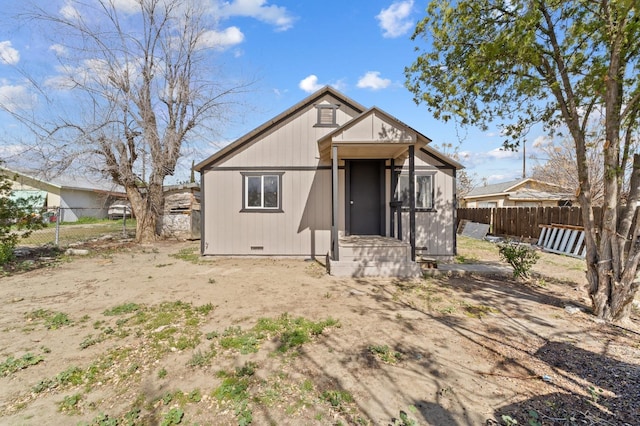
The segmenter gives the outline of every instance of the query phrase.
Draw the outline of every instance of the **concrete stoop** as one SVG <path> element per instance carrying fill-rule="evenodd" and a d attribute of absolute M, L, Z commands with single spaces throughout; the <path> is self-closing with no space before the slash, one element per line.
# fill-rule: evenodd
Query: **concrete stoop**
<path fill-rule="evenodd" d="M 420 266 L 411 260 L 411 246 L 407 243 L 394 238 L 378 236 L 347 236 L 339 238 L 340 261 L 332 260 L 327 255 L 327 270 L 330 275 L 344 277 L 392 277 L 409 278 L 422 277 L 422 272 Z"/>
<path fill-rule="evenodd" d="M 409 261 L 379 261 L 357 260 L 335 261 L 329 260 L 327 264 L 327 269 L 330 275 L 341 277 L 387 277 L 410 278 L 418 278 L 423 276 L 423 272 L 417 263 Z"/>

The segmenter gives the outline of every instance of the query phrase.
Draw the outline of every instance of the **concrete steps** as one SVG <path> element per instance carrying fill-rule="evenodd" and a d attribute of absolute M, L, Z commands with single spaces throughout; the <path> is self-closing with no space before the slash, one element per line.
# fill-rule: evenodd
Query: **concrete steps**
<path fill-rule="evenodd" d="M 370 276 L 412 278 L 422 276 L 422 271 L 418 264 L 411 260 L 411 248 L 409 244 L 393 238 L 377 236 L 349 236 L 340 238 L 339 251 L 340 261 L 328 260 L 327 265 L 328 272 L 334 276 L 362 277 Z"/>

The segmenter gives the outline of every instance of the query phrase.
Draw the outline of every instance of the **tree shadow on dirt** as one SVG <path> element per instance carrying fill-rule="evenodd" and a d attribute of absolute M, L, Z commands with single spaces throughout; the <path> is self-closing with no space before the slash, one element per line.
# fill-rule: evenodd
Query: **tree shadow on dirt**
<path fill-rule="evenodd" d="M 636 424 L 640 417 L 640 399 L 638 395 L 640 387 L 640 366 L 627 363 L 604 354 L 594 353 L 564 342 L 548 342 L 533 355 L 549 367 L 550 380 L 572 383 L 582 390 L 580 394 L 567 390 L 537 397 L 503 407 L 495 411 L 497 419 L 507 414 L 525 425 L 530 417 L 530 411 L 534 410 L 545 424 Z"/>
<path fill-rule="evenodd" d="M 493 368 L 488 372 L 475 371 L 469 366 L 458 366 L 479 380 L 487 380 L 490 375 L 532 379 L 545 394 L 499 408 L 495 412 L 495 419 L 487 419 L 487 424 L 506 424 L 501 416 L 508 416 L 522 424 L 529 424 L 538 416 L 542 424 L 634 424 L 640 416 L 638 390 L 640 386 L 640 371 L 638 366 L 618 361 L 608 355 L 590 352 L 563 341 L 580 341 L 585 333 L 608 343 L 627 332 L 610 325 L 597 323 L 570 331 L 548 316 L 554 311 L 540 309 L 541 305 L 559 309 L 555 316 L 571 323 L 571 317 L 562 309 L 569 304 L 589 312 L 589 307 L 577 301 L 579 290 L 573 282 L 556 282 L 567 289 L 554 290 L 498 277 L 466 276 L 441 280 L 438 285 L 455 291 L 455 297 L 462 297 L 470 304 L 493 307 L 500 317 L 501 326 L 493 326 L 488 322 L 481 325 L 463 317 L 417 307 L 415 301 L 398 296 L 397 290 L 426 284 L 400 280 L 378 286 L 371 296 L 378 303 L 378 308 L 365 314 L 391 317 L 392 313 L 400 310 L 410 310 L 447 327 L 451 334 L 442 337 L 445 341 L 455 335 L 480 349 L 494 355 Z M 421 380 L 431 380 L 444 385 L 431 400 L 416 400 L 412 405 L 417 409 L 413 416 L 420 416 L 419 423 L 452 425 L 475 424 L 466 415 L 464 401 L 454 394 L 447 394 L 446 381 L 440 379 L 436 359 L 426 355 L 421 362 L 406 363 L 402 366 Z M 405 354 L 419 353 L 424 348 L 414 347 L 406 341 L 394 348 Z M 543 385 L 540 371 L 547 371 L 561 380 Z M 409 320 L 402 325 L 408 337 L 414 334 L 414 327 Z M 386 374 L 389 382 L 394 384 L 394 376 L 387 370 L 376 369 L 376 374 Z M 360 278 L 357 283 L 364 286 L 377 286 L 375 281 Z M 398 413 L 387 412 L 392 423 L 399 422 Z M 391 391 L 405 396 L 407 391 L 399 386 Z M 576 393 L 575 388 L 585 389 L 583 394 Z M 369 397 L 374 399 L 378 396 L 371 390 Z M 507 353 L 514 353 L 514 357 L 504 356 L 505 348 Z M 371 363 L 366 354 L 362 353 L 365 361 Z M 455 396 L 457 401 L 443 400 Z"/>

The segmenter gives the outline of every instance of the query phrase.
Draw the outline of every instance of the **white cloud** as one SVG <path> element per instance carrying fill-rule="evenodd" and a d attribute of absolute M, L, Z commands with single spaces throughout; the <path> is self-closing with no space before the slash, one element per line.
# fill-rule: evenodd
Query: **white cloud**
<path fill-rule="evenodd" d="M 20 110 L 32 108 L 36 102 L 36 96 L 33 94 L 28 92 L 27 88 L 23 86 L 5 85 L 0 86 L 0 109 L 2 109 L 11 112 L 16 112 Z"/>
<path fill-rule="evenodd" d="M 311 93 L 316 91 L 323 87 L 323 85 L 318 83 L 318 78 L 316 75 L 312 74 L 300 81 L 299 88 L 308 93 Z"/>
<path fill-rule="evenodd" d="M 75 20 L 80 18 L 81 16 L 80 12 L 69 2 L 68 2 L 60 9 L 59 13 L 63 16 L 62 17 L 69 20 Z"/>
<path fill-rule="evenodd" d="M 128 14 L 132 14 L 137 13 L 140 9 L 140 5 L 139 1 L 135 0 L 112 0 L 114 7 L 118 10 Z"/>
<path fill-rule="evenodd" d="M 239 28 L 232 26 L 220 31 L 211 30 L 204 33 L 200 41 L 201 48 L 213 48 L 217 50 L 225 50 L 238 44 L 242 43 L 244 39 L 244 35 Z"/>
<path fill-rule="evenodd" d="M 291 28 L 295 19 L 288 11 L 285 7 L 273 5 L 268 5 L 266 0 L 233 0 L 223 2 L 218 4 L 216 13 L 219 17 L 226 18 L 234 16 L 250 17 L 275 26 L 278 31 L 285 31 Z"/>
<path fill-rule="evenodd" d="M 62 45 L 58 44 L 54 44 L 50 46 L 49 49 L 50 50 L 56 53 L 56 55 L 61 56 L 65 56 L 67 53 L 67 48 Z"/>
<path fill-rule="evenodd" d="M 18 51 L 12 47 L 11 41 L 2 41 L 0 44 L 0 63 L 14 65 L 18 63 L 20 59 L 20 55 Z"/>
<path fill-rule="evenodd" d="M 107 61 L 100 59 L 89 59 L 83 61 L 80 66 L 74 67 L 57 66 L 56 71 L 60 74 L 45 79 L 44 86 L 56 90 L 70 90 L 74 88 L 79 84 L 87 84 L 91 81 L 98 82 L 101 84 L 107 84 L 107 79 L 112 73 L 110 65 Z M 135 71 L 135 66 L 131 64 L 132 75 Z"/>
<path fill-rule="evenodd" d="M 10 144 L 8 145 L 0 145 L 0 157 L 6 159 L 12 157 L 19 156 L 30 149 L 24 144 Z"/>
<path fill-rule="evenodd" d="M 553 145 L 553 139 L 548 138 L 544 135 L 539 135 L 541 136 L 536 137 L 531 145 L 534 151 L 540 151 L 540 149 L 548 146 Z"/>
<path fill-rule="evenodd" d="M 376 71 L 368 71 L 365 75 L 360 78 L 357 84 L 357 88 L 366 88 L 370 89 L 375 90 L 383 89 L 387 87 L 391 84 L 391 80 L 380 77 L 380 72 Z"/>
<path fill-rule="evenodd" d="M 409 18 L 412 12 L 414 1 L 412 0 L 407 0 L 393 3 L 387 8 L 382 10 L 375 18 L 379 21 L 379 25 L 383 30 L 383 37 L 388 38 L 394 38 L 404 35 L 411 30 L 415 23 Z"/>
<path fill-rule="evenodd" d="M 496 148 L 486 153 L 486 155 L 490 158 L 498 160 L 503 159 L 516 159 L 521 157 L 521 153 L 514 151 L 504 150 L 500 148 Z"/>
<path fill-rule="evenodd" d="M 347 88 L 347 84 L 345 80 L 344 79 L 340 79 L 336 81 L 328 84 L 331 86 L 335 89 L 342 92 L 346 90 Z"/>
<path fill-rule="evenodd" d="M 497 183 L 508 182 L 519 178 L 520 177 L 515 174 L 494 174 L 487 177 L 486 176 L 487 183 Z"/>

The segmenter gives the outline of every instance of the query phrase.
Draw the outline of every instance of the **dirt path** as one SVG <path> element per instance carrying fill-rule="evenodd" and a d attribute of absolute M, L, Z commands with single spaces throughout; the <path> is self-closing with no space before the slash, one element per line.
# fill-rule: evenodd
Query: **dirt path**
<path fill-rule="evenodd" d="M 504 415 L 527 425 L 533 413 L 545 424 L 559 424 L 566 415 L 595 422 L 601 418 L 619 425 L 639 423 L 640 351 L 637 317 L 627 330 L 600 324 L 584 313 L 568 314 L 564 308 L 569 303 L 580 307 L 585 295 L 578 282 L 548 279 L 527 285 L 486 277 L 465 277 L 407 281 L 384 279 L 340 279 L 326 276 L 319 264 L 298 259 L 222 258 L 198 260 L 193 243 L 167 243 L 145 248 L 136 247 L 74 259 L 57 267 L 0 279 L 2 308 L 0 316 L 0 360 L 6 373 L 0 376 L 0 424 L 19 425 L 105 423 L 108 419 L 132 420 L 134 424 L 158 424 L 179 415 L 181 424 L 241 424 L 250 420 L 255 424 L 391 424 L 406 412 L 406 424 L 455 425 L 507 424 Z M 44 359 L 11 372 L 9 358 L 19 359 L 28 353 Z M 298 316 L 313 323 L 309 341 L 303 342 L 303 321 L 294 321 Z M 284 343 L 291 342 L 292 348 L 283 351 Z"/>

